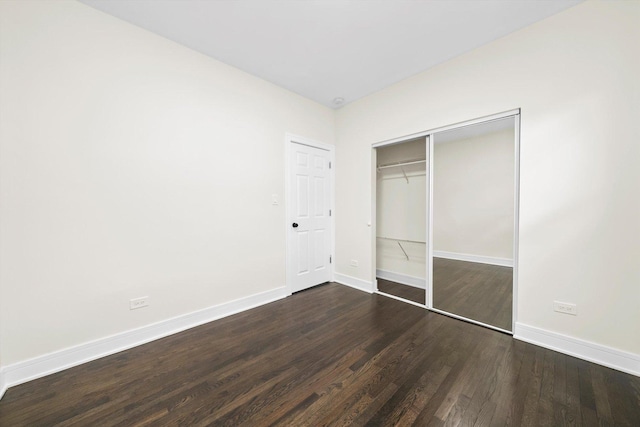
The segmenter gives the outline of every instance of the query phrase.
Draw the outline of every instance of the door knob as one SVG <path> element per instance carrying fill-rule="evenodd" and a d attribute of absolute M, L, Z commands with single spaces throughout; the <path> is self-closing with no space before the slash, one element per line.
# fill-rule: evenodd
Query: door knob
<path fill-rule="evenodd" d="M 298 223 L 295 223 L 295 221 L 292 225 L 293 228 L 297 228 L 298 227 Z"/>

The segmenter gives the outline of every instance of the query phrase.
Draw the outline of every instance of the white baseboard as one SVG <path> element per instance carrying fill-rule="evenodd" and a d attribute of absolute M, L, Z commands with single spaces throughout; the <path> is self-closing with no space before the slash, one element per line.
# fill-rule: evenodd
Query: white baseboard
<path fill-rule="evenodd" d="M 384 270 L 380 270 L 376 269 L 376 277 L 387 280 L 406 285 L 422 289 L 426 289 L 426 279 L 394 272 Z"/>
<path fill-rule="evenodd" d="M 165 337 L 209 322 L 247 310 L 284 298 L 288 295 L 285 286 L 200 310 L 139 328 L 89 342 L 3 367 L 0 376 L 0 387 L 7 388 L 16 385 L 54 373 Z"/>
<path fill-rule="evenodd" d="M 513 267 L 513 259 L 493 257 L 484 256 L 468 254 L 457 253 L 442 251 L 433 251 L 433 257 L 457 260 L 464 261 L 487 264 L 508 267 Z"/>
<path fill-rule="evenodd" d="M 372 294 L 374 292 L 373 285 L 371 282 L 356 278 L 346 275 L 338 273 L 334 273 L 334 281 L 341 284 Z"/>
<path fill-rule="evenodd" d="M 0 398 L 1 400 L 8 387 L 7 386 L 4 376 L 4 369 L 0 368 Z"/>
<path fill-rule="evenodd" d="M 515 327 L 514 338 L 588 361 L 640 377 L 640 355 L 619 350 L 598 344 L 557 333 L 527 325 L 517 322 Z"/>

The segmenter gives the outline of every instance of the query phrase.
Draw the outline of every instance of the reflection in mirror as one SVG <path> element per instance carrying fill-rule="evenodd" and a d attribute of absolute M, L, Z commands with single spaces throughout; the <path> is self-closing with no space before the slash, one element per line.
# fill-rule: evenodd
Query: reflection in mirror
<path fill-rule="evenodd" d="M 377 149 L 376 212 L 376 274 L 379 291 L 425 305 L 426 285 L 426 143 L 425 138 L 409 141 Z"/>
<path fill-rule="evenodd" d="M 515 119 L 510 117 L 434 134 L 433 154 L 433 307 L 457 315 L 510 331 L 512 326 L 514 210 L 515 188 L 514 178 L 515 136 Z"/>

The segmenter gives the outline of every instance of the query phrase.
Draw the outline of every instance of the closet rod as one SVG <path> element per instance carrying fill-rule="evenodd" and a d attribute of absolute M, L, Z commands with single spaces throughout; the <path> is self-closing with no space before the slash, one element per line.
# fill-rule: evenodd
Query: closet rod
<path fill-rule="evenodd" d="M 377 167 L 378 170 L 383 169 L 395 167 L 399 167 L 409 165 L 415 164 L 426 163 L 426 160 L 421 160 L 419 161 L 415 161 L 400 163 L 388 165 L 380 166 Z"/>

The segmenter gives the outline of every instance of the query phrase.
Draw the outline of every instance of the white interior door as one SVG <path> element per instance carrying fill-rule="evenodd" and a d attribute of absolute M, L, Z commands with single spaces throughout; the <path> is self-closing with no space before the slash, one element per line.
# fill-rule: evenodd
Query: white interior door
<path fill-rule="evenodd" d="M 296 292 L 331 280 L 331 184 L 330 165 L 331 153 L 326 150 L 297 143 L 290 142 L 290 172 L 289 216 L 290 220 L 288 237 L 290 258 L 289 267 L 289 277 L 291 284 L 291 291 Z"/>

